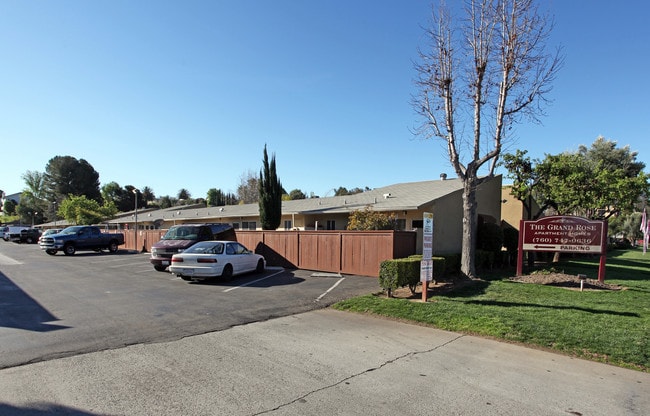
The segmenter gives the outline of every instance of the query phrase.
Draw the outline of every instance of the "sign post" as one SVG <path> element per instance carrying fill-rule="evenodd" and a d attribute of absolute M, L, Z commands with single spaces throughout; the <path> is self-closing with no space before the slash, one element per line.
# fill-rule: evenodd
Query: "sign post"
<path fill-rule="evenodd" d="M 432 256 L 433 234 L 433 229 L 434 225 L 433 220 L 433 213 L 423 213 L 423 251 L 421 263 L 420 278 L 422 286 L 422 301 L 426 303 L 427 299 L 428 282 L 433 280 L 433 263 Z"/>
<path fill-rule="evenodd" d="M 571 216 L 552 216 L 533 221 L 520 220 L 519 247 L 516 275 L 521 275 L 523 271 L 523 251 L 540 251 L 600 254 L 598 280 L 603 282 L 605 277 L 607 222 L 598 220 L 589 220 L 581 217 Z"/>

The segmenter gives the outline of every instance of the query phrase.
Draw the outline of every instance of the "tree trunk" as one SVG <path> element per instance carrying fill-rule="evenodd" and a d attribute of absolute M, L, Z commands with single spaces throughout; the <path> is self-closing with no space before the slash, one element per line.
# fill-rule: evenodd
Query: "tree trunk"
<path fill-rule="evenodd" d="M 470 278 L 475 278 L 475 258 L 477 234 L 477 225 L 478 219 L 477 212 L 476 191 L 477 177 L 467 177 L 464 182 L 463 195 L 463 223 L 462 236 L 463 240 L 461 254 L 461 272 L 466 276 Z"/>

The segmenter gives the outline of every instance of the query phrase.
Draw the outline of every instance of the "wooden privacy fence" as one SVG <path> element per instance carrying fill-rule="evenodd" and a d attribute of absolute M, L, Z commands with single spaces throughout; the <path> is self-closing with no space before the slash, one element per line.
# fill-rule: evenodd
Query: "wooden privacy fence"
<path fill-rule="evenodd" d="M 167 229 L 159 229 L 155 230 L 137 230 L 137 249 L 140 251 L 150 252 L 152 245 L 159 241 L 167 231 Z M 113 230 L 110 232 L 119 232 L 124 234 L 125 240 L 125 244 L 122 248 L 130 250 L 136 249 L 135 238 L 135 230 L 131 229 L 127 230 L 119 230 L 117 231 Z"/>
<path fill-rule="evenodd" d="M 385 260 L 404 257 L 414 254 L 416 250 L 416 233 L 411 231 L 246 231 L 238 231 L 236 233 L 238 241 L 266 258 L 269 265 L 273 265 L 292 268 L 378 277 L 381 262 Z"/>
<path fill-rule="evenodd" d="M 407 257 L 416 253 L 416 232 L 411 231 L 248 231 L 236 230 L 237 241 L 265 257 L 268 265 L 319 271 L 340 273 L 378 277 L 380 265 L 383 260 Z M 138 230 L 137 238 L 138 250 L 150 251 L 153 244 L 160 240 L 167 230 Z M 125 244 L 123 248 L 131 250 L 136 249 L 134 230 L 122 230 L 125 236 Z"/>

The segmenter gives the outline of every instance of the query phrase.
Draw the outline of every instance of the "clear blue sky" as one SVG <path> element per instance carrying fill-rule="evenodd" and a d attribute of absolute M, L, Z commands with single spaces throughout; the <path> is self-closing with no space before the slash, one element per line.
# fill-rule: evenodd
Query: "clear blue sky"
<path fill-rule="evenodd" d="M 277 171 L 284 188 L 329 197 L 333 188 L 378 187 L 396 183 L 437 179 L 443 171 L 455 177 L 440 141 L 415 138 L 410 131 L 419 121 L 410 104 L 418 47 L 425 47 L 423 28 L 429 22 L 431 2 L 423 0 L 348 0 L 64 1 L 0 0 L 0 188 L 10 195 L 26 187 L 20 176 L 28 170 L 44 172 L 48 160 L 57 155 L 86 159 L 100 175 L 101 185 L 114 181 L 122 186 L 151 187 L 157 196 L 175 196 L 184 187 L 195 197 L 204 197 L 211 187 L 234 193 L 243 174 L 260 172 L 264 144 L 277 159 Z M 555 29 L 548 46 L 563 46 L 566 62 L 555 83 L 542 125 L 521 124 L 516 127 L 516 141 L 506 150 L 527 149 L 532 159 L 575 149 L 582 144 L 589 145 L 600 135 L 628 146 L 650 167 L 650 116 L 648 70 L 650 66 L 650 5 L 647 1 L 553 0 L 541 2 L 555 17 Z"/>

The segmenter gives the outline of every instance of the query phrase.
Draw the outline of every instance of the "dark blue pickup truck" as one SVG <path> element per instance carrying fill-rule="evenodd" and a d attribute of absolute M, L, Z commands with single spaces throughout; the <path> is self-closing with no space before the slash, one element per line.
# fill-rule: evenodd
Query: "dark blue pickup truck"
<path fill-rule="evenodd" d="M 105 249 L 112 253 L 117 252 L 119 245 L 124 245 L 124 235 L 120 233 L 102 233 L 99 227 L 95 226 L 72 226 L 64 229 L 60 232 L 42 237 L 39 244 L 41 249 L 48 254 L 53 255 L 62 250 L 65 255 L 74 255 L 76 251 L 100 251 Z"/>

